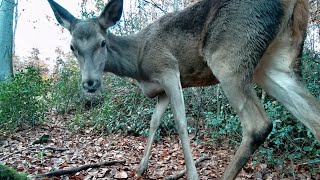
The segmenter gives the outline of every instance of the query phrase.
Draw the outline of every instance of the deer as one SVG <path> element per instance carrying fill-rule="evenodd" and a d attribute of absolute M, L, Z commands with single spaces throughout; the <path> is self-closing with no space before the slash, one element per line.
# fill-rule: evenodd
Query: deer
<path fill-rule="evenodd" d="M 222 175 L 221 180 L 235 179 L 238 174 L 258 147 L 265 141 L 272 129 L 272 123 L 260 103 L 254 88 L 256 84 L 269 95 L 281 103 L 312 132 L 316 139 L 320 141 L 320 102 L 304 86 L 299 73 L 301 57 L 308 21 L 308 0 L 202 0 L 180 11 L 170 13 L 163 16 L 135 34 L 124 36 L 116 36 L 107 30 L 114 25 L 121 19 L 123 11 L 123 0 L 109 0 L 104 9 L 99 16 L 86 19 L 78 19 L 53 0 L 48 0 L 56 18 L 60 25 L 68 30 L 72 36 L 70 47 L 80 66 L 82 90 L 88 93 L 95 93 L 101 91 L 102 75 L 105 71 L 119 76 L 135 79 L 144 95 L 150 98 L 158 98 L 150 123 L 149 134 L 143 156 L 137 170 L 137 175 L 142 176 L 147 169 L 152 144 L 161 120 L 162 115 L 170 103 L 179 138 L 181 142 L 187 173 L 187 179 L 192 180 L 199 179 L 193 158 L 188 135 L 184 100 L 182 92 L 183 88 L 215 85 L 220 84 L 230 104 L 234 109 L 239 117 L 243 131 L 242 140 L 239 147 Z"/>

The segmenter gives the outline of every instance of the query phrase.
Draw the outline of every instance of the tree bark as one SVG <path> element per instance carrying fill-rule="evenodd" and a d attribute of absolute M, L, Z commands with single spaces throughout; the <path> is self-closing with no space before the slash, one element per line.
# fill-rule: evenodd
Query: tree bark
<path fill-rule="evenodd" d="M 0 80 L 9 77 L 13 75 L 12 56 L 13 36 L 13 16 L 15 7 L 15 3 L 14 0 L 0 0 L 0 52 Z"/>

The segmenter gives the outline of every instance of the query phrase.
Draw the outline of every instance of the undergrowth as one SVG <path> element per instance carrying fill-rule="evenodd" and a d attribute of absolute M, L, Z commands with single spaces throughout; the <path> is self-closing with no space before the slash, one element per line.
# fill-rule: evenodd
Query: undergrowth
<path fill-rule="evenodd" d="M 21 128 L 23 129 L 29 126 L 34 126 L 39 124 L 43 121 L 45 117 L 45 113 L 48 112 L 47 95 L 48 90 L 49 86 L 49 81 L 42 78 L 39 68 L 27 67 L 25 71 L 17 73 L 14 77 L 1 82 L 0 83 L 0 131 L 8 131 L 13 132 Z"/>

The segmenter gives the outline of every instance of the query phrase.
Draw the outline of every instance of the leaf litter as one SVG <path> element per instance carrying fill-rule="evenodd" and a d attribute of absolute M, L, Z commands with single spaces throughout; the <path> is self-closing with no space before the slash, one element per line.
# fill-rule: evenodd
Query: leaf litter
<path fill-rule="evenodd" d="M 143 152 L 146 145 L 147 137 L 126 136 L 117 134 L 108 136 L 95 134 L 93 129 L 77 132 L 70 131 L 65 124 L 65 117 L 56 117 L 51 119 L 51 123 L 44 123 L 43 125 L 9 135 L 0 135 L 0 163 L 12 167 L 18 171 L 34 175 L 41 174 L 60 169 L 68 169 L 77 167 L 85 164 L 98 163 L 115 160 L 127 160 L 124 165 L 120 164 L 90 169 L 78 172 L 75 174 L 51 178 L 54 179 L 67 179 L 72 180 L 85 179 L 89 180 L 100 179 L 163 179 L 184 170 L 185 166 L 180 142 L 177 135 L 168 136 L 154 142 L 149 162 L 149 166 L 143 177 L 137 178 L 136 170 L 143 155 Z M 211 179 L 219 179 L 234 153 L 236 148 L 222 144 L 216 145 L 207 141 L 197 142 L 190 139 L 193 152 L 193 157 L 197 159 L 205 154 L 209 156 L 211 160 L 203 161 L 197 168 L 200 178 L 204 180 Z M 266 164 L 253 165 L 251 159 L 239 174 L 236 180 L 249 179 L 300 179 L 304 180 L 313 179 L 320 179 L 320 172 L 310 175 L 306 168 L 302 167 L 296 167 L 294 173 L 290 174 L 277 171 L 276 169 L 268 168 Z M 41 137 L 46 137 L 49 136 L 44 143 L 33 143 Z M 320 169 L 320 165 L 315 165 L 318 169 Z M 55 149 L 63 149 L 63 151 L 59 151 Z M 183 179 L 187 179 L 184 175 Z"/>

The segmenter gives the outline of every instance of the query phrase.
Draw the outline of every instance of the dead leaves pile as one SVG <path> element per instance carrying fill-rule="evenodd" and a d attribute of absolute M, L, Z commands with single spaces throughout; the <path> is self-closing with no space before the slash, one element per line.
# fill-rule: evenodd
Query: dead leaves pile
<path fill-rule="evenodd" d="M 115 160 L 127 160 L 124 165 L 115 165 L 85 170 L 72 175 L 53 178 L 56 179 L 136 179 L 136 170 L 142 157 L 146 142 L 146 137 L 141 137 L 125 136 L 117 135 L 107 136 L 97 135 L 90 129 L 80 133 L 76 133 L 72 132 L 66 128 L 63 118 L 56 118 L 60 119 L 38 127 L 13 134 L 15 135 L 0 136 L 0 163 L 10 166 L 19 171 L 34 175 L 46 173 L 58 169 L 67 169 L 76 167 L 86 164 L 98 163 Z M 155 142 L 152 148 L 152 152 L 149 163 L 149 167 L 142 179 L 163 179 L 168 176 L 176 174 L 185 168 L 181 146 L 177 136 L 174 135 Z M 199 175 L 201 179 L 217 179 L 222 175 L 223 171 L 234 152 L 229 146 L 219 147 L 212 144 L 201 144 L 191 141 L 194 159 L 197 159 L 206 153 L 211 159 L 200 164 L 197 168 Z M 237 179 L 278 179 L 280 175 L 273 171 L 268 169 L 266 165 L 253 166 L 250 162 L 241 172 Z M 50 136 L 49 142 L 43 144 L 34 144 L 35 141 L 45 134 Z M 309 175 L 298 173 L 295 179 L 320 179 L 320 175 L 313 177 Z"/>

